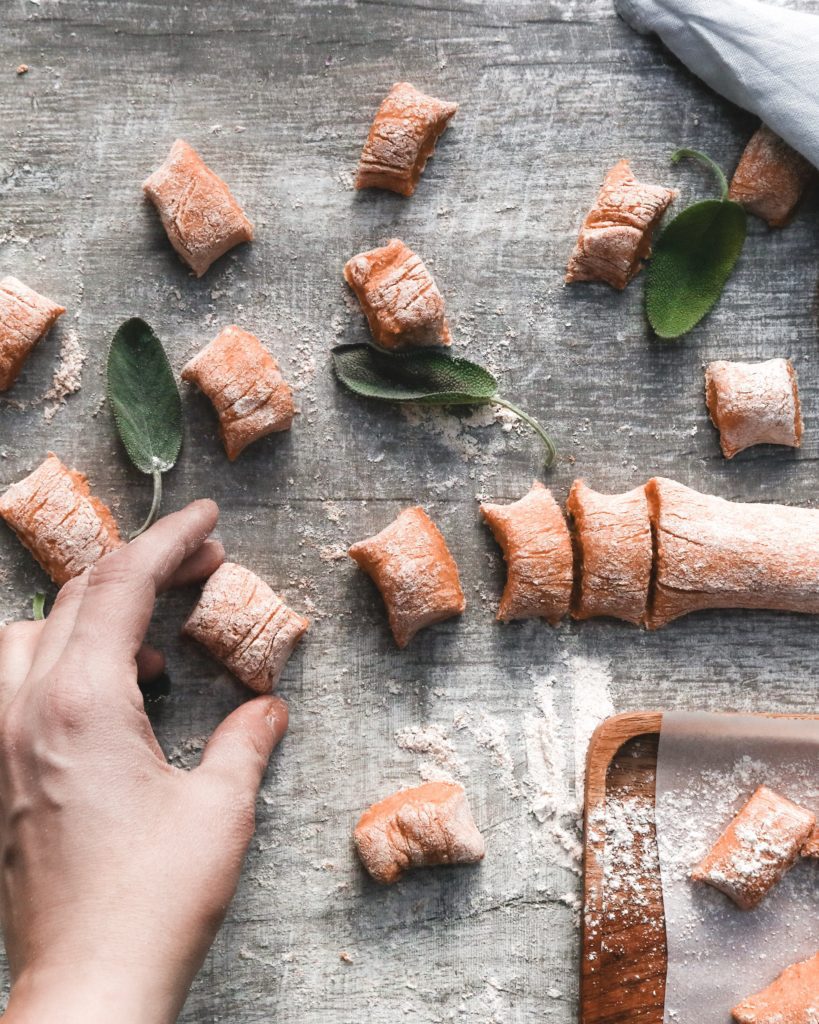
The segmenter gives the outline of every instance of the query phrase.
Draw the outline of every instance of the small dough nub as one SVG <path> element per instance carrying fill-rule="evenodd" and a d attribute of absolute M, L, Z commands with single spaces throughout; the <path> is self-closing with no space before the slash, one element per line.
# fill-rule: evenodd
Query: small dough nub
<path fill-rule="evenodd" d="M 237 245 L 253 240 L 253 226 L 223 180 L 209 168 L 197 151 L 182 139 L 176 139 L 164 163 L 147 178 L 143 185 L 144 192 L 155 205 L 172 246 L 197 277 L 201 277 L 217 259 Z"/>
<path fill-rule="evenodd" d="M 506 505 L 482 503 L 479 510 L 502 550 L 507 566 L 507 579 L 497 613 L 497 620 L 504 621 L 541 617 L 555 626 L 569 611 L 573 582 L 573 554 L 571 538 L 561 509 L 548 489 L 535 480 L 531 489 L 522 499 Z"/>
<path fill-rule="evenodd" d="M 294 415 L 293 392 L 284 379 L 277 362 L 255 335 L 232 324 L 225 328 L 182 369 L 182 379 L 194 382 L 212 402 L 220 420 L 220 432 L 228 457 L 232 462 L 251 443 L 271 433 L 290 429 Z"/>
<path fill-rule="evenodd" d="M 199 600 L 183 628 L 183 633 L 199 642 L 244 684 L 259 693 L 269 693 L 276 685 L 289 656 L 310 625 L 309 621 L 291 608 L 258 576 L 241 565 L 225 561 L 206 582 Z"/>
<path fill-rule="evenodd" d="M 796 373 L 789 359 L 775 358 L 763 362 L 749 363 L 720 360 L 709 363 L 705 371 L 706 401 L 711 419 L 720 434 L 720 445 L 726 460 L 749 447 L 759 444 L 772 444 L 800 448 L 803 430 Z"/>
<path fill-rule="evenodd" d="M 394 85 L 377 110 L 361 155 L 356 182 L 356 189 L 383 188 L 409 197 L 413 194 L 426 164 L 433 152 L 438 139 L 457 110 L 458 105 L 424 94 L 407 82 L 399 82 Z"/>
<path fill-rule="evenodd" d="M 484 841 L 475 824 L 463 786 L 446 782 L 431 782 L 417 787 L 400 791 L 371 806 L 363 813 L 354 830 L 354 843 L 364 867 L 375 880 L 383 884 L 395 883 L 407 869 L 419 867 L 475 863 L 483 859 L 485 852 Z"/>
<path fill-rule="evenodd" d="M 621 160 L 609 170 L 592 208 L 586 215 L 568 265 L 565 279 L 567 283 L 582 281 L 602 281 L 618 289 L 623 289 L 641 269 L 642 263 L 650 254 L 653 234 L 666 209 L 678 193 L 673 189 L 641 183 L 634 178 L 627 160 Z"/>
<path fill-rule="evenodd" d="M 757 906 L 797 860 L 807 838 L 811 835 L 816 823 L 814 814 L 763 785 L 759 787 L 721 835 L 711 849 L 690 874 L 693 880 L 707 883 L 729 896 L 740 908 L 748 910 Z"/>
<path fill-rule="evenodd" d="M 466 605 L 456 564 L 441 533 L 424 510 L 418 506 L 403 510 L 394 521 L 379 533 L 352 546 L 348 553 L 361 569 L 370 576 L 381 593 L 395 640 L 399 647 L 404 648 L 420 629 L 462 613 Z"/>

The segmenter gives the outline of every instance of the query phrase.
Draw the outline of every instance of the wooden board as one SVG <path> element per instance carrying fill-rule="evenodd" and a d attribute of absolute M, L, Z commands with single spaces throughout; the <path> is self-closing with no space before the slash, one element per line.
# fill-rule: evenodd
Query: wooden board
<path fill-rule="evenodd" d="M 662 712 L 634 712 L 613 716 L 598 727 L 588 747 L 584 818 L 584 901 L 580 995 L 580 1020 L 582 1024 L 657 1024 L 663 1023 L 667 959 L 664 912 L 654 813 L 657 759 Z M 618 835 L 619 859 L 639 874 L 639 894 L 618 877 L 618 864 L 611 865 L 605 826 L 607 807 L 632 807 L 623 824 L 636 824 L 632 842 L 623 850 L 623 834 Z"/>
<path fill-rule="evenodd" d="M 128 530 L 147 511 L 149 484 L 127 466 L 103 403 L 105 352 L 114 329 L 126 316 L 144 315 L 164 340 L 176 370 L 224 324 L 235 322 L 259 334 L 298 388 L 299 415 L 291 433 L 262 441 L 228 464 L 208 401 L 185 387 L 186 440 L 179 466 L 166 479 L 166 509 L 209 495 L 222 506 L 220 533 L 231 557 L 253 568 L 315 622 L 279 686 L 291 708 L 291 731 L 273 761 L 259 801 L 257 833 L 237 896 L 181 1018 L 184 1024 L 381 1024 L 438 1022 L 572 1024 L 577 1015 L 579 875 L 540 844 L 547 825 L 532 814 L 532 727 L 545 723 L 539 692 L 547 684 L 568 756 L 556 773 L 573 796 L 575 701 L 593 672 L 604 674 L 616 710 L 641 707 L 813 711 L 817 704 L 816 621 L 778 613 L 718 612 L 689 617 L 651 635 L 615 622 L 499 624 L 493 617 L 505 570 L 475 499 L 514 500 L 540 475 L 562 503 L 576 475 L 600 490 L 625 491 L 657 472 L 735 500 L 815 503 L 819 432 L 816 280 L 819 225 L 816 196 L 782 232 L 751 220 L 748 243 L 721 304 L 686 340 L 658 344 L 646 331 L 640 277 L 622 295 L 600 285 L 565 287 L 561 277 L 580 222 L 608 165 L 626 155 L 641 178 L 681 187 L 680 204 L 712 193 L 712 183 L 697 165 L 671 167 L 668 157 L 681 144 L 703 149 L 731 169 L 756 121 L 711 93 L 651 38 L 638 36 L 616 16 L 611 0 L 6 0 L 0 6 L 0 273 L 13 273 L 63 302 L 69 313 L 31 357 L 14 391 L 0 399 L 0 487 L 22 477 L 50 447 L 85 472 Z M 327 358 L 332 342 L 365 338 L 367 328 L 340 275 L 346 258 L 396 234 L 425 257 L 446 300 L 457 353 L 496 368 L 505 393 L 549 426 L 561 454 L 546 479 L 533 435 L 438 411 L 413 419 L 398 410 L 360 402 L 336 387 Z M 420 727 L 439 728 L 455 751 L 489 854 L 480 869 L 420 872 L 389 892 L 368 884 L 351 849 L 350 832 L 363 806 L 402 785 L 418 784 L 426 756 L 400 746 L 395 735 Z M 426 505 L 458 561 L 468 605 L 463 616 L 427 630 L 402 653 L 390 639 L 380 598 L 350 560 L 332 554 L 377 531 L 411 502 Z M 177 260 L 139 187 L 178 134 L 190 140 L 226 179 L 256 225 L 256 238 L 194 281 Z M 760 359 L 784 355 L 795 359 L 807 430 L 800 452 L 759 447 L 724 462 L 703 399 L 702 362 L 716 358 Z M 391 82 L 403 78 L 461 105 L 412 199 L 350 188 L 374 109 Z M 168 658 L 174 691 L 153 719 L 161 743 L 178 763 L 195 764 L 206 736 L 245 695 L 201 649 L 177 636 L 195 594 L 166 595 L 151 629 Z M 0 619 L 22 617 L 47 582 L 9 531 L 0 527 Z M 41 401 L 71 331 L 86 357 L 81 389 L 48 420 Z M 463 723 L 466 708 L 479 736 L 486 720 L 505 730 L 505 745 L 490 751 Z M 817 0 L 795 0 L 789 5 L 818 11 Z"/>

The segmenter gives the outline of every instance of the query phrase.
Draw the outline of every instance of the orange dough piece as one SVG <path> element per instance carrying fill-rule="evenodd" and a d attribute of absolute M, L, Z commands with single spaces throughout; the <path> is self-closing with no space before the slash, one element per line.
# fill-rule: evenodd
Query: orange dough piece
<path fill-rule="evenodd" d="M 814 614 L 819 613 L 819 510 L 772 504 L 731 502 L 715 496 L 703 494 L 666 478 L 653 478 L 646 486 L 656 543 L 656 582 L 646 617 L 647 628 L 655 629 L 688 612 L 712 608 L 741 608 L 782 610 Z"/>
<path fill-rule="evenodd" d="M 810 163 L 767 127 L 763 124 L 750 139 L 742 155 L 730 185 L 729 198 L 743 205 L 747 211 L 764 220 L 772 227 L 782 227 L 789 221 L 815 172 Z"/>
<path fill-rule="evenodd" d="M 0 279 L 0 391 L 5 391 L 15 382 L 26 359 L 34 347 L 65 311 L 64 307 L 37 293 L 13 276 L 7 276 Z"/>
<path fill-rule="evenodd" d="M 365 868 L 376 881 L 387 885 L 396 881 L 410 868 L 453 864 L 470 864 L 482 860 L 485 853 L 484 841 L 475 824 L 463 787 L 454 783 L 431 782 L 414 788 L 400 791 L 368 808 L 362 815 L 354 829 L 354 842 L 359 856 Z"/>
<path fill-rule="evenodd" d="M 276 685 L 289 656 L 310 625 L 309 621 L 289 607 L 268 585 L 251 571 L 235 563 L 225 562 L 206 582 L 199 601 L 191 613 L 183 629 L 183 633 L 199 642 L 243 683 L 258 693 L 269 693 Z"/>
<path fill-rule="evenodd" d="M 668 206 L 678 194 L 674 189 L 640 183 L 634 178 L 627 160 L 620 160 L 607 174 L 594 205 L 585 218 L 567 268 L 565 282 L 590 281 L 603 281 L 618 289 L 623 289 L 641 269 L 642 263 L 650 254 L 653 233 Z"/>
<path fill-rule="evenodd" d="M 57 585 L 62 585 L 96 563 L 101 557 L 124 544 L 109 507 L 91 494 L 87 479 L 83 474 L 67 468 L 52 452 L 44 462 L 24 479 L 10 486 L 0 499 L 0 514 L 21 541 Z"/>
<path fill-rule="evenodd" d="M 720 443 L 724 456 L 729 459 L 746 448 L 763 443 L 800 447 L 803 430 L 796 373 L 789 359 L 776 358 L 757 363 L 745 363 L 720 360 L 708 364 L 705 371 L 706 401 L 711 418 L 720 435 Z"/>
<path fill-rule="evenodd" d="M 803 857 L 819 858 L 819 826 L 817 826 L 808 838 L 801 851 Z"/>
<path fill-rule="evenodd" d="M 554 626 L 568 613 L 573 583 L 573 553 L 570 535 L 561 510 L 548 489 L 536 480 L 527 495 L 515 502 L 505 505 L 485 503 L 480 506 L 481 513 L 501 548 L 507 565 L 507 579 L 496 617 L 502 621 L 541 617 Z"/>
<path fill-rule="evenodd" d="M 693 869 L 691 876 L 693 880 L 707 883 L 725 893 L 742 909 L 751 909 L 757 906 L 796 861 L 807 837 L 811 834 L 816 822 L 815 815 L 765 786 L 760 786 L 728 826 L 702 861 Z"/>
<path fill-rule="evenodd" d="M 166 160 L 143 184 L 143 190 L 156 207 L 171 243 L 183 261 L 191 267 L 197 277 L 201 277 L 218 258 L 237 245 L 253 240 L 253 226 L 223 180 L 205 164 L 200 155 L 184 140 L 178 139 L 173 144 Z"/>
<path fill-rule="evenodd" d="M 819 1019 L 819 952 L 810 959 L 789 966 L 766 988 L 745 1000 L 732 1009 L 732 1015 L 737 1024 L 815 1024 Z"/>
<path fill-rule="evenodd" d="M 294 415 L 292 390 L 284 380 L 276 361 L 255 335 L 233 325 L 225 328 L 183 368 L 182 379 L 195 383 L 213 403 L 220 421 L 220 432 L 229 460 L 234 461 L 247 445 L 271 433 L 290 429 Z"/>
<path fill-rule="evenodd" d="M 374 340 L 384 348 L 393 349 L 414 346 L 451 345 L 451 334 L 445 315 L 444 301 L 430 273 L 421 259 L 400 240 L 392 239 L 385 246 L 361 253 L 351 258 L 344 267 L 344 277 L 355 293 L 367 318 Z"/>
<path fill-rule="evenodd" d="M 465 608 L 465 598 L 461 588 L 457 566 L 441 533 L 424 510 L 418 506 L 401 511 L 397 519 L 379 533 L 352 546 L 348 553 L 361 569 L 371 577 L 381 594 L 387 608 L 389 623 L 398 647 L 404 648 L 420 629 L 462 613 Z"/>
<path fill-rule="evenodd" d="M 648 597 L 653 557 L 649 509 L 644 487 L 638 487 L 623 494 L 607 495 L 592 490 L 580 479 L 572 485 L 566 508 L 574 520 L 575 536 L 580 556 L 579 582 L 571 614 L 578 620 L 600 616 L 612 616 L 638 625 L 643 622 Z"/>
<path fill-rule="evenodd" d="M 394 85 L 379 107 L 376 113 L 361 155 L 356 182 L 356 189 L 383 188 L 409 197 L 413 194 L 426 164 L 433 152 L 438 139 L 457 110 L 458 104 L 442 101 L 423 93 L 405 81 Z"/>

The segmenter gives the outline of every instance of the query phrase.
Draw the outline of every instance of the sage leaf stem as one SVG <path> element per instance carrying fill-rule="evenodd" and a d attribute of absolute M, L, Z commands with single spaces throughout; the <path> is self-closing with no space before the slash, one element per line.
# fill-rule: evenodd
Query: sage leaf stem
<path fill-rule="evenodd" d="M 153 497 L 151 506 L 147 518 L 139 528 L 131 534 L 129 539 L 133 540 L 147 530 L 157 519 L 161 504 L 163 487 L 162 478 L 162 472 L 156 468 L 153 473 Z"/>

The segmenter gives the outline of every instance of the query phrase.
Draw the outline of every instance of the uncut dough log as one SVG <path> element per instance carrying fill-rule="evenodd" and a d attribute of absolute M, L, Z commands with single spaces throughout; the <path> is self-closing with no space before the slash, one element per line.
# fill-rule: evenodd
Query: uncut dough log
<path fill-rule="evenodd" d="M 756 907 L 794 864 L 816 823 L 814 814 L 763 785 L 758 788 L 721 835 L 712 848 L 692 871 L 692 880 L 709 884 L 727 895 L 740 907 L 747 910 Z"/>
<path fill-rule="evenodd" d="M 0 281 L 0 392 L 8 389 L 17 379 L 25 361 L 34 347 L 45 335 L 61 315 L 65 313 L 65 308 L 35 291 L 13 276 L 5 276 Z"/>
<path fill-rule="evenodd" d="M 359 856 L 365 868 L 376 881 L 386 885 L 397 881 L 405 871 L 411 868 L 452 864 L 470 864 L 482 860 L 485 853 L 484 841 L 475 824 L 463 786 L 445 782 L 431 782 L 414 788 L 400 791 L 368 808 L 362 815 L 354 829 L 354 842 Z"/>
<path fill-rule="evenodd" d="M 0 515 L 55 583 L 61 586 L 93 565 L 102 557 L 123 544 L 117 525 L 109 508 L 91 493 L 87 478 L 80 472 L 67 468 L 54 453 L 49 453 L 44 462 L 24 479 L 10 486 L 0 499 Z"/>
<path fill-rule="evenodd" d="M 706 402 L 712 421 L 719 432 L 722 453 L 728 460 L 745 448 L 764 443 L 800 448 L 803 429 L 796 373 L 789 359 L 775 358 L 763 362 L 749 363 L 720 360 L 709 363 L 705 371 Z"/>
<path fill-rule="evenodd" d="M 562 513 L 551 492 L 536 480 L 527 494 L 517 501 L 506 505 L 482 503 L 479 510 L 502 550 L 507 566 L 507 579 L 496 617 L 502 621 L 541 617 L 554 626 L 568 613 L 573 583 L 573 553 L 570 535 Z"/>
<path fill-rule="evenodd" d="M 733 502 L 698 492 L 672 480 L 658 477 L 649 481 L 646 488 L 655 535 L 656 553 L 655 587 L 650 600 L 646 618 L 648 628 L 655 629 L 689 612 L 713 608 L 741 608 L 781 610 L 814 614 L 819 613 L 819 510 L 773 504 Z"/>
<path fill-rule="evenodd" d="M 382 595 L 395 641 L 401 648 L 405 647 L 420 629 L 462 613 L 466 605 L 456 564 L 440 531 L 421 507 L 411 507 L 401 512 L 398 517 L 381 532 L 350 547 L 348 554 L 372 579 Z"/>
<path fill-rule="evenodd" d="M 743 1001 L 731 1011 L 736 1024 L 815 1024 L 819 1019 L 819 952 L 812 958 L 789 966 L 768 987 Z"/>
<path fill-rule="evenodd" d="M 413 194 L 426 164 L 433 152 L 437 141 L 459 106 L 422 93 L 408 82 L 395 83 L 378 108 L 362 152 L 356 182 L 356 189 L 383 188 L 409 197 Z"/>
<path fill-rule="evenodd" d="M 237 564 L 225 562 L 206 582 L 199 600 L 183 628 L 183 633 L 201 643 L 244 684 L 259 693 L 266 693 L 274 688 L 291 653 L 310 625 L 309 621 L 289 607 L 268 585 L 251 571 Z"/>
<path fill-rule="evenodd" d="M 431 274 L 419 256 L 398 239 L 392 239 L 384 246 L 357 254 L 344 265 L 344 277 L 355 293 L 367 318 L 374 339 L 378 345 L 388 349 L 451 344 L 451 333 L 445 314 L 444 300 Z"/>
<path fill-rule="evenodd" d="M 609 615 L 638 625 L 644 620 L 652 567 L 652 539 L 648 504 L 644 486 L 638 487 L 623 494 L 607 495 L 594 491 L 581 480 L 573 482 L 566 507 L 574 522 L 575 538 L 579 553 L 579 570 L 571 615 L 578 620 Z"/>
<path fill-rule="evenodd" d="M 164 163 L 143 183 L 143 190 L 156 207 L 170 242 L 182 260 L 201 278 L 215 260 L 237 245 L 253 240 L 253 226 L 223 180 L 209 168 L 197 151 L 182 139 L 176 139 Z"/>
<path fill-rule="evenodd" d="M 650 254 L 653 233 L 668 206 L 678 194 L 676 190 L 642 183 L 635 179 L 627 160 L 621 160 L 609 170 L 593 206 L 586 215 L 569 261 L 565 278 L 567 283 L 583 281 L 602 281 L 618 289 L 623 289 L 641 269 L 642 263 Z"/>
<path fill-rule="evenodd" d="M 783 227 L 790 219 L 814 175 L 811 164 L 763 123 L 750 139 L 735 170 L 729 189 L 729 198 L 741 204 L 749 212 L 764 220 L 772 227 Z"/>
<path fill-rule="evenodd" d="M 251 443 L 271 433 L 290 429 L 294 415 L 293 392 L 282 376 L 277 362 L 255 335 L 232 324 L 225 328 L 183 367 L 182 380 L 194 382 L 210 399 L 219 417 L 221 435 L 228 457 L 232 462 Z"/>

